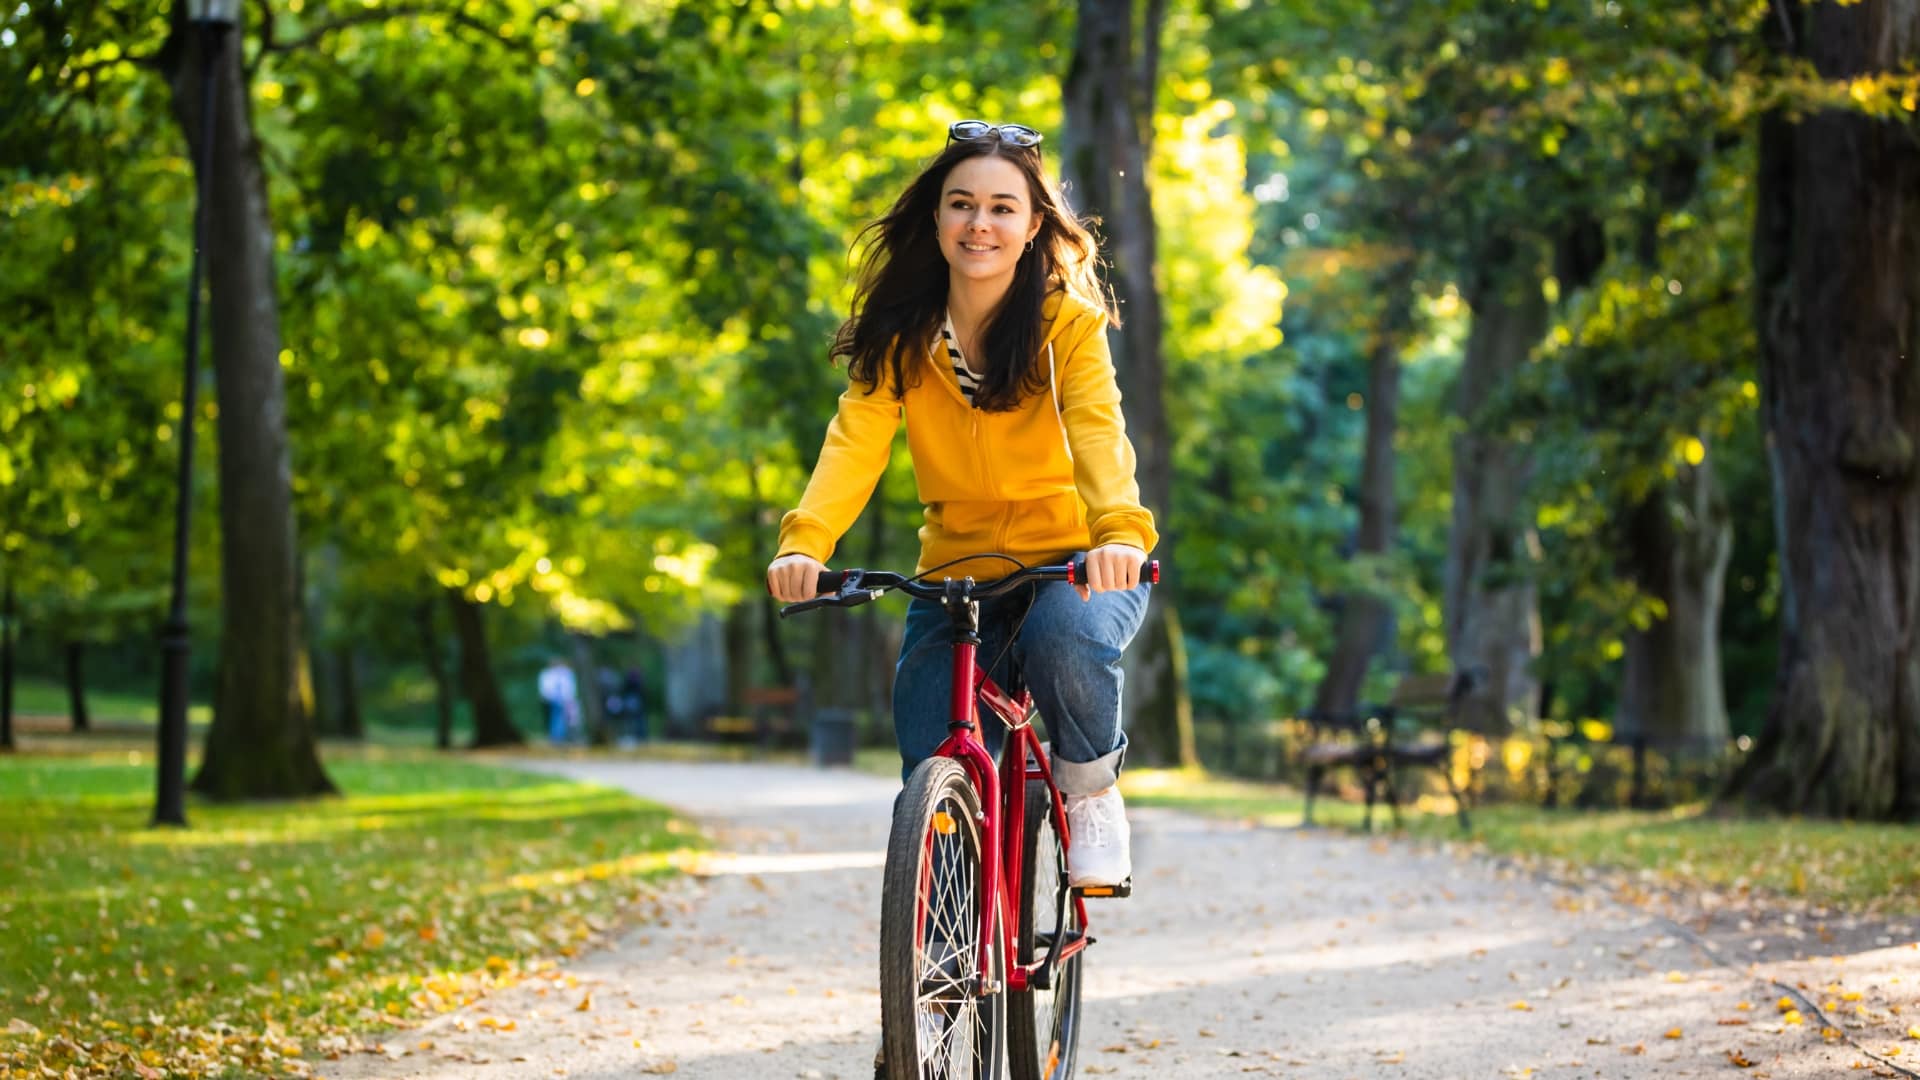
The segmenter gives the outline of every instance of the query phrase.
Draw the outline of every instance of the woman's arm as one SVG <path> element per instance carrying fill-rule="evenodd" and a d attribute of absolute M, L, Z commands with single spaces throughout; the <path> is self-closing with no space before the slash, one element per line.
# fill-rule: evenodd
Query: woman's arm
<path fill-rule="evenodd" d="M 784 515 L 780 526 L 778 554 L 802 554 L 823 564 L 830 558 L 840 537 L 852 526 L 874 491 L 889 461 L 894 434 L 900 424 L 901 404 L 887 389 L 884 380 L 872 391 L 853 384 L 841 395 L 836 413 L 828 427 L 822 450 L 798 507 Z"/>
<path fill-rule="evenodd" d="M 1147 553 L 1152 550 L 1158 538 L 1152 513 L 1142 504 L 1136 476 L 1136 455 L 1126 435 L 1117 376 L 1106 337 L 1107 318 L 1104 313 L 1089 312 L 1080 316 L 1056 341 L 1056 376 L 1060 382 L 1061 419 L 1073 460 L 1075 484 L 1087 508 L 1093 548 L 1120 543 Z"/>

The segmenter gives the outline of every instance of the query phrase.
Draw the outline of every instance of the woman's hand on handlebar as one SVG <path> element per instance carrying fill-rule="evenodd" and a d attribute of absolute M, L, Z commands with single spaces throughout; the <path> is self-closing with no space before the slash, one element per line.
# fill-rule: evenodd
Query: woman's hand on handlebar
<path fill-rule="evenodd" d="M 1147 559 L 1146 552 L 1127 544 L 1112 543 L 1096 547 L 1086 554 L 1086 581 L 1074 585 L 1083 601 L 1089 600 L 1092 593 L 1131 589 L 1139 586 L 1141 569 Z"/>
<path fill-rule="evenodd" d="M 767 573 L 767 587 L 772 596 L 781 603 L 796 603 L 815 598 L 820 574 L 827 571 L 827 567 L 811 557 L 801 554 L 790 554 L 779 557 L 769 565 Z"/>

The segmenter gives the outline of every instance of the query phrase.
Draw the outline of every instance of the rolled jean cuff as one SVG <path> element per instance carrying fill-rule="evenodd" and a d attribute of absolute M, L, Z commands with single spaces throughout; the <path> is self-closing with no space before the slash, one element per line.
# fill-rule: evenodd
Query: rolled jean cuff
<path fill-rule="evenodd" d="M 1126 737 L 1122 732 L 1119 746 L 1112 751 L 1090 762 L 1071 762 L 1054 755 L 1052 745 L 1047 747 L 1054 784 L 1065 795 L 1092 795 L 1113 787 L 1122 768 L 1127 745 Z"/>

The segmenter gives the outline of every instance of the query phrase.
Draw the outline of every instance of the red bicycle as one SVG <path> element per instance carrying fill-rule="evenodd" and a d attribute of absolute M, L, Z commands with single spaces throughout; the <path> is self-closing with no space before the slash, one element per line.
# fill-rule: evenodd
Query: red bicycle
<path fill-rule="evenodd" d="M 1066 857 L 1071 840 L 1062 798 L 1033 727 L 1033 697 L 1010 678 L 1010 692 L 996 685 L 978 663 L 980 602 L 1036 581 L 1085 581 L 1084 558 L 1069 564 L 1024 568 L 992 583 L 947 579 L 936 585 L 890 572 L 853 569 L 821 574 L 817 591 L 826 595 L 783 607 L 782 616 L 822 606 L 854 607 L 895 591 L 941 603 L 953 621 L 953 685 L 948 737 L 910 776 L 896 802 L 885 863 L 880 957 L 884 1074 L 890 1080 L 1000 1080 L 1009 1065 L 1013 1080 L 1065 1080 L 1073 1075 L 1080 1027 L 1081 959 L 1093 939 L 1089 934 L 1084 899 L 1129 895 L 1131 882 L 1114 886 L 1069 888 Z M 979 704 L 1007 726 L 1008 737 L 997 764 L 980 738 Z M 1159 563 L 1145 563 L 1141 579 L 1158 582 Z"/>

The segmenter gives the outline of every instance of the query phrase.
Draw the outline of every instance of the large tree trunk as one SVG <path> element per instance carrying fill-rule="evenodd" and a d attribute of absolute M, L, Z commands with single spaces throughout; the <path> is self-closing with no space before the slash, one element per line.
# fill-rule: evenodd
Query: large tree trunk
<path fill-rule="evenodd" d="M 1756 749 L 1729 789 L 1743 799 L 1784 811 L 1875 818 L 1920 818 L 1920 641 L 1914 627 L 1920 604 L 1920 490 L 1916 489 L 1916 440 L 1920 440 L 1920 146 L 1909 123 L 1829 110 L 1807 114 L 1796 124 L 1777 112 L 1762 121 L 1754 253 L 1764 415 L 1783 530 L 1779 538 L 1784 602 L 1778 689 Z M 1797 33 L 1777 32 L 1776 43 L 1798 51 L 1829 81 L 1872 76 L 1920 61 L 1920 0 L 1870 0 L 1856 5 L 1789 6 Z"/>
<path fill-rule="evenodd" d="M 209 184 L 207 265 L 211 340 L 217 385 L 223 604 L 219 684 L 195 790 L 215 799 L 286 798 L 334 791 L 320 764 L 311 724 L 311 700 L 295 564 L 297 556 L 285 416 L 272 225 L 239 44 L 243 29 L 235 28 L 225 46 L 216 50 L 216 117 Z M 186 19 L 184 4 L 174 4 L 171 35 L 160 59 L 171 85 L 174 113 L 198 163 L 201 159 L 204 36 Z"/>
<path fill-rule="evenodd" d="M 1623 569 L 1642 591 L 1665 604 L 1666 616 L 1628 634 L 1625 644 L 1624 680 L 1615 724 L 1616 738 L 1682 752 L 1719 753 L 1726 747 L 1730 732 L 1725 704 L 1718 643 L 1724 579 L 1732 547 L 1732 519 L 1714 480 L 1710 461 L 1695 467 L 1683 467 L 1672 486 L 1657 490 L 1631 512 L 1625 528 L 1626 552 Z"/>
<path fill-rule="evenodd" d="M 1126 657 L 1125 725 L 1139 737 L 1138 751 L 1149 761 L 1197 766 L 1190 698 L 1182 671 L 1184 652 L 1178 617 L 1169 617 L 1175 605 L 1178 575 L 1171 511 L 1172 478 L 1171 439 L 1165 408 L 1161 307 L 1156 278 L 1157 235 L 1146 178 L 1158 75 L 1159 41 L 1165 14 L 1164 0 L 1149 0 L 1137 20 L 1133 0 L 1080 0 L 1074 56 L 1063 85 L 1066 119 L 1061 168 L 1074 209 L 1101 217 L 1114 290 L 1125 324 L 1110 336 L 1131 440 L 1136 449 L 1142 500 L 1153 511 L 1162 533 L 1156 555 L 1170 564 L 1167 583 L 1154 588 L 1142 630 Z"/>
<path fill-rule="evenodd" d="M 84 643 L 78 640 L 70 640 L 65 646 L 66 670 L 71 730 L 76 733 L 89 731 L 91 727 L 85 689 L 85 682 L 83 673 Z"/>
<path fill-rule="evenodd" d="M 1382 559 L 1392 550 L 1396 528 L 1394 436 L 1396 432 L 1400 374 L 1399 356 L 1413 321 L 1413 261 L 1409 258 L 1396 264 L 1381 283 L 1384 306 L 1370 347 L 1365 445 L 1359 494 L 1360 510 L 1356 554 Z M 1315 710 L 1323 715 L 1353 713 L 1372 658 L 1387 642 L 1392 608 L 1380 594 L 1357 589 L 1344 597 L 1336 646 L 1315 696 Z"/>
<path fill-rule="evenodd" d="M 1454 441 L 1452 520 L 1445 576 L 1445 610 L 1449 653 L 1455 671 L 1471 679 L 1459 713 L 1463 727 L 1500 734 L 1533 716 L 1539 691 L 1529 664 L 1542 648 L 1534 573 L 1538 543 L 1523 500 L 1531 461 L 1525 448 L 1482 430 L 1478 413 L 1522 364 L 1547 329 L 1548 315 L 1537 269 L 1524 251 L 1493 245 L 1496 250 L 1468 298 L 1473 310 L 1473 322 L 1456 391 L 1455 410 L 1465 425 Z"/>
<path fill-rule="evenodd" d="M 433 617 L 434 605 L 430 599 L 422 599 L 416 607 L 415 620 L 421 646 L 423 662 L 435 687 L 436 723 L 436 747 L 443 750 L 452 749 L 453 695 Z"/>
<path fill-rule="evenodd" d="M 524 738 L 512 721 L 493 670 L 484 626 L 482 605 L 470 599 L 460 589 L 449 589 L 447 595 L 460 648 L 459 676 L 462 692 L 470 705 L 474 726 L 472 748 L 524 745 Z"/>

